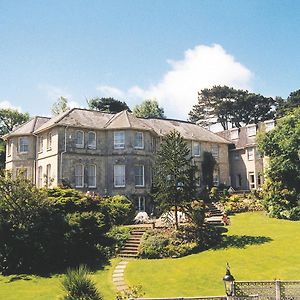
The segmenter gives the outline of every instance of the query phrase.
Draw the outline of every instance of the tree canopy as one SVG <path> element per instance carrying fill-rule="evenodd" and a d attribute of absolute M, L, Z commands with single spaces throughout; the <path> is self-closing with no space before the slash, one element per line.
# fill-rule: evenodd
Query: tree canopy
<path fill-rule="evenodd" d="M 136 105 L 133 109 L 133 113 L 136 117 L 149 118 L 166 118 L 164 114 L 164 109 L 161 107 L 159 107 L 158 101 L 149 99 L 144 101 L 139 105 Z"/>
<path fill-rule="evenodd" d="M 280 97 L 277 97 L 278 101 L 278 115 L 282 117 L 283 116 L 287 114 L 290 111 L 300 106 L 300 89 L 292 92 L 291 92 L 287 99 L 285 100 Z"/>
<path fill-rule="evenodd" d="M 198 93 L 198 103 L 194 105 L 189 114 L 191 122 L 199 122 L 200 125 L 205 126 L 213 124 L 220 123 L 225 131 L 230 127 L 240 127 L 252 123 L 256 123 L 273 118 L 275 114 L 274 108 L 276 103 L 274 99 L 265 97 L 259 94 L 251 93 L 244 90 L 238 90 L 231 87 L 223 86 L 214 86 L 213 88 L 200 90 L 202 91 Z"/>
<path fill-rule="evenodd" d="M 274 129 L 260 136 L 258 145 L 261 152 L 268 157 L 267 181 L 264 187 L 264 194 L 269 209 L 274 210 L 275 207 L 278 207 L 278 213 L 283 217 L 282 212 L 286 218 L 289 210 L 295 208 L 299 209 L 298 216 L 300 219 L 300 206 L 298 201 L 300 200 L 300 136 L 300 107 L 290 112 L 288 115 L 278 120 L 277 124 Z"/>
<path fill-rule="evenodd" d="M 195 176 L 195 166 L 192 165 L 191 159 L 190 150 L 186 143 L 181 136 L 179 132 L 175 131 L 172 131 L 164 137 L 156 156 L 153 194 L 154 198 L 158 205 L 164 212 L 169 212 L 174 206 L 175 210 L 175 225 L 178 229 L 178 208 L 184 208 L 187 203 L 192 201 L 195 194 L 196 183 Z"/>
<path fill-rule="evenodd" d="M 68 110 L 69 109 L 68 102 L 67 98 L 66 98 L 62 96 L 58 98 L 56 102 L 52 105 L 52 109 L 51 109 L 53 117 L 54 116 L 59 115 L 59 114 Z"/>
<path fill-rule="evenodd" d="M 3 135 L 8 133 L 13 130 L 14 127 L 24 123 L 24 122 L 28 121 L 29 117 L 29 113 L 22 113 L 15 109 L 0 109 L 0 135 Z"/>
<path fill-rule="evenodd" d="M 122 102 L 111 97 L 107 98 L 101 98 L 98 97 L 87 100 L 88 105 L 90 109 L 108 113 L 116 113 L 120 112 L 124 110 L 129 110 L 127 111 L 131 112 L 130 108 L 128 106 L 125 102 Z"/>

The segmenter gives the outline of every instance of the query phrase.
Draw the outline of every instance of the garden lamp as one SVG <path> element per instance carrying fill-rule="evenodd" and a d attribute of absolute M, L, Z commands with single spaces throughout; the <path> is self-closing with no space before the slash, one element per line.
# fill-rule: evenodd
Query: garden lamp
<path fill-rule="evenodd" d="M 228 262 L 226 265 L 226 273 L 223 279 L 224 284 L 227 297 L 228 296 L 233 296 L 234 292 L 234 283 L 235 279 L 234 278 L 230 272 L 230 268 Z"/>

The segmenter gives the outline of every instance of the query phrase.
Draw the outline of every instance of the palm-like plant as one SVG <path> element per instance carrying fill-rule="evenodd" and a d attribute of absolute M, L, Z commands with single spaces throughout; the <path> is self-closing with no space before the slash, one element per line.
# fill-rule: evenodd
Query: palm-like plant
<path fill-rule="evenodd" d="M 68 269 L 66 274 L 62 281 L 62 286 L 66 293 L 61 300 L 102 300 L 102 298 L 96 287 L 94 283 L 89 276 L 89 271 L 85 265 L 81 265 L 75 269 Z"/>

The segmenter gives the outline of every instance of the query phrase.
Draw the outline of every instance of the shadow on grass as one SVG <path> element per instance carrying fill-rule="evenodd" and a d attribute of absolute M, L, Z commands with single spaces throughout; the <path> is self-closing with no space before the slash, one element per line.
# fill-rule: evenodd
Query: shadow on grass
<path fill-rule="evenodd" d="M 232 235 L 228 236 L 224 236 L 223 239 L 220 244 L 213 248 L 215 249 L 236 248 L 244 248 L 251 245 L 259 245 L 271 242 L 273 239 L 269 237 L 261 236 L 252 236 L 244 235 L 240 236 L 236 235 Z"/>

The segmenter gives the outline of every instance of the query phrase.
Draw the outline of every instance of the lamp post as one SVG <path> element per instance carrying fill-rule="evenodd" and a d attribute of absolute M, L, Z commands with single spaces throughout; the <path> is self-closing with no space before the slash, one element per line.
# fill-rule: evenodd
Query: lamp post
<path fill-rule="evenodd" d="M 223 279 L 224 284 L 227 297 L 227 299 L 231 299 L 232 296 L 234 296 L 234 283 L 235 279 L 234 278 L 230 272 L 230 268 L 228 262 L 226 265 L 226 273 Z"/>

